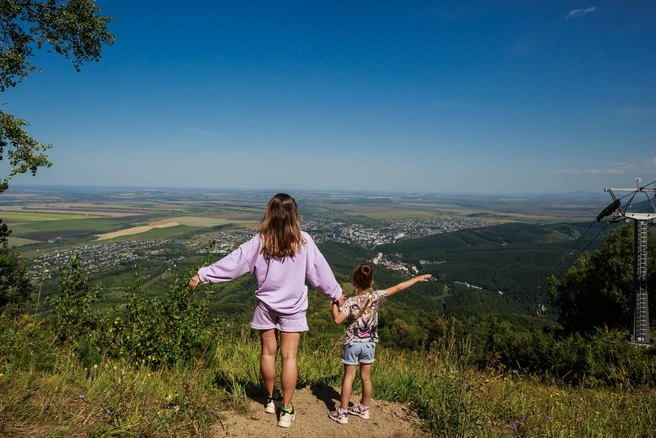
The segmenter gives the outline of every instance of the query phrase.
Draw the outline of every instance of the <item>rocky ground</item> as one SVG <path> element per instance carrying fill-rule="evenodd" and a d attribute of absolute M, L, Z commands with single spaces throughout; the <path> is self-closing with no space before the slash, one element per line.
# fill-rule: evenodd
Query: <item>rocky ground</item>
<path fill-rule="evenodd" d="M 355 416 L 349 416 L 349 424 L 339 424 L 329 419 L 328 414 L 339 402 L 339 392 L 332 387 L 308 387 L 296 391 L 293 401 L 296 412 L 296 419 L 289 428 L 277 427 L 277 414 L 266 414 L 263 407 L 264 399 L 249 399 L 248 413 L 231 412 L 215 425 L 211 432 L 211 437 L 263 437 L 267 438 L 344 437 L 354 438 L 359 437 L 396 438 L 427 437 L 418 427 L 419 421 L 415 414 L 406 406 L 400 404 L 374 400 L 370 404 L 371 417 L 368 421 Z M 351 402 L 356 404 L 359 400 L 359 395 L 354 395 Z M 277 402 L 278 408 L 281 402 Z"/>

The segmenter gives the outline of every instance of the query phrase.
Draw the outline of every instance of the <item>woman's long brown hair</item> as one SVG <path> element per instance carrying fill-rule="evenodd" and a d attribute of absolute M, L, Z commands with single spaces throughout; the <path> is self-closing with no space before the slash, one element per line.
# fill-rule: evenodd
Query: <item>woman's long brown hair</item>
<path fill-rule="evenodd" d="M 300 218 L 297 205 L 295 201 L 290 195 L 283 193 L 279 193 L 272 197 L 267 206 L 263 218 L 260 223 L 261 252 L 265 257 L 277 259 L 283 259 L 287 257 L 293 257 L 305 242 L 301 233 L 300 222 Z"/>

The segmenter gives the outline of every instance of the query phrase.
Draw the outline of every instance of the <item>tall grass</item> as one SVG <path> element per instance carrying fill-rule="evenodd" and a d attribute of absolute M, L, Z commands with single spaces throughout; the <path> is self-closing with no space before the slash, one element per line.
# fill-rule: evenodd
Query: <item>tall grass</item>
<path fill-rule="evenodd" d="M 219 336 L 203 355 L 189 364 L 152 370 L 100 355 L 81 357 L 79 352 L 58 345 L 52 332 L 42 324 L 25 316 L 18 319 L 0 318 L 0 436 L 87 437 L 132 436 L 170 437 L 175 436 L 208 436 L 211 425 L 225 416 L 248 411 L 249 399 L 264 394 L 259 371 L 259 344 L 256 334 L 246 328 Z M 374 398 L 408 404 L 421 416 L 423 428 L 434 436 L 449 437 L 650 437 L 656 429 L 656 419 L 650 406 L 656 406 L 656 390 L 647 387 L 633 388 L 629 383 L 609 389 L 605 387 L 572 386 L 556 381 L 545 383 L 543 379 L 495 370 L 479 370 L 471 365 L 471 348 L 468 342 L 449 333 L 433 345 L 429 352 L 400 352 L 379 347 L 372 371 Z M 299 353 L 299 386 L 324 385 L 339 388 L 341 381 L 340 338 L 303 336 Z"/>

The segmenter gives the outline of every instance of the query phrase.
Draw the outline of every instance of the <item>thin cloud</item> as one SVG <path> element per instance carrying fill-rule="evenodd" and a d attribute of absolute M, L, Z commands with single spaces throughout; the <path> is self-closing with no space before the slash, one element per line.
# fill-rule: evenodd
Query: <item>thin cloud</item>
<path fill-rule="evenodd" d="M 578 18 L 582 16 L 593 12 L 597 10 L 597 6 L 593 6 L 583 9 L 574 9 L 569 12 L 565 17 L 566 20 L 571 19 Z"/>
<path fill-rule="evenodd" d="M 617 116 L 624 117 L 652 117 L 656 116 L 656 109 L 648 107 L 621 107 L 615 109 Z"/>
<path fill-rule="evenodd" d="M 586 169 L 564 169 L 559 172 L 565 173 L 576 174 L 621 174 L 625 173 L 625 169 L 609 169 L 591 168 Z"/>
<path fill-rule="evenodd" d="M 610 163 L 607 168 L 562 169 L 557 171 L 559 173 L 579 175 L 623 175 L 639 173 L 654 173 L 656 166 L 656 157 L 634 162 L 620 162 Z"/>

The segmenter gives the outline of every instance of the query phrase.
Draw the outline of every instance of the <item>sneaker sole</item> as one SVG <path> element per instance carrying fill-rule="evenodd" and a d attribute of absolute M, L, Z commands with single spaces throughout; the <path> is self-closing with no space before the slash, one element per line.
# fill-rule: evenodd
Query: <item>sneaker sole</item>
<path fill-rule="evenodd" d="M 329 415 L 329 418 L 339 424 L 348 424 L 348 420 L 344 421 L 337 418 L 333 417 Z"/>
<path fill-rule="evenodd" d="M 286 428 L 291 426 L 291 422 L 295 420 L 295 412 L 291 417 L 289 421 L 285 421 L 279 420 L 278 422 L 278 426 L 281 427 Z"/>
<path fill-rule="evenodd" d="M 354 412 L 349 411 L 349 415 L 354 415 L 363 419 L 368 420 L 369 418 L 369 416 L 367 414 L 366 416 L 362 414 Z"/>

